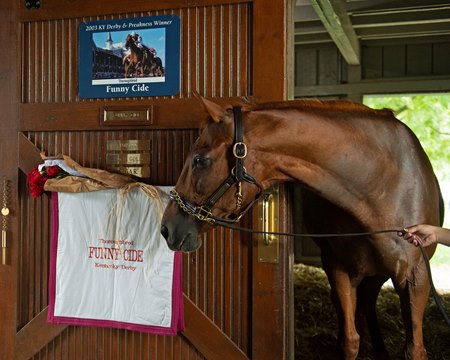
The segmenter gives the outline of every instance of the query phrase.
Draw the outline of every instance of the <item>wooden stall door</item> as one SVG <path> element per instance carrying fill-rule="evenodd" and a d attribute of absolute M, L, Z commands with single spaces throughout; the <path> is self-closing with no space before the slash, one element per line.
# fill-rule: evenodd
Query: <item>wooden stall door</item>
<path fill-rule="evenodd" d="M 106 3 L 90 0 L 74 1 L 44 0 L 39 8 L 27 10 L 24 2 L 5 0 L 1 7 L 0 39 L 7 52 L 0 63 L 1 97 L 2 156 L 0 170 L 4 180 L 10 214 L 7 219 L 8 237 L 6 264 L 0 266 L 0 359 L 269 359 L 286 359 L 292 357 L 291 276 L 292 246 L 286 241 L 279 241 L 279 261 L 261 263 L 256 255 L 258 240 L 247 234 L 218 228 L 206 233 L 202 249 L 183 257 L 183 279 L 186 325 L 186 331 L 173 338 L 123 330 L 47 324 L 50 218 L 49 195 L 34 199 L 28 194 L 26 174 L 41 161 L 40 152 L 50 156 L 66 154 L 85 167 L 106 168 L 107 141 L 146 141 L 149 145 L 149 173 L 143 181 L 157 185 L 175 185 L 186 155 L 198 134 L 199 119 L 204 117 L 203 111 L 191 94 L 194 90 L 207 97 L 228 100 L 244 96 L 252 96 L 259 100 L 278 100 L 286 98 L 287 9 L 283 0 L 227 1 L 139 1 L 127 2 L 112 0 Z M 77 96 L 78 28 L 81 21 L 177 14 L 181 20 L 180 69 L 180 94 L 170 97 L 102 99 L 85 100 Z M 151 108 L 154 120 L 148 126 L 133 122 L 114 124 L 103 123 L 100 116 L 107 107 L 125 110 L 143 106 Z M 250 227 L 255 221 L 250 215 L 243 222 Z M 282 197 L 281 213 L 286 205 Z"/>

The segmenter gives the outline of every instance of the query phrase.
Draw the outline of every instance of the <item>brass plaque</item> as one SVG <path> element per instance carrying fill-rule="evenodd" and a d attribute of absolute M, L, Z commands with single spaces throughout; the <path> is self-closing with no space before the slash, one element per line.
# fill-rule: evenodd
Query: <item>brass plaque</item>
<path fill-rule="evenodd" d="M 112 171 L 118 172 L 123 174 L 130 175 L 141 178 L 149 178 L 150 176 L 150 167 L 148 166 L 143 166 L 127 167 L 120 166 L 116 167 L 109 167 L 108 169 Z"/>
<path fill-rule="evenodd" d="M 108 153 L 106 157 L 106 163 L 113 165 L 133 165 L 146 164 L 150 164 L 150 153 Z"/>
<path fill-rule="evenodd" d="M 108 140 L 107 143 L 107 150 L 108 152 L 117 151 L 150 151 L 150 140 Z"/>
<path fill-rule="evenodd" d="M 151 144 L 150 140 L 130 139 L 132 140 L 108 140 L 106 146 L 107 149 L 106 154 L 106 159 L 107 169 L 111 171 L 142 178 L 150 178 L 150 166 L 151 156 L 150 152 Z"/>
<path fill-rule="evenodd" d="M 148 107 L 129 107 L 125 108 L 119 107 L 107 107 L 103 108 L 103 114 L 101 123 L 108 126 L 111 125 L 149 125 L 153 124 L 153 105 Z"/>

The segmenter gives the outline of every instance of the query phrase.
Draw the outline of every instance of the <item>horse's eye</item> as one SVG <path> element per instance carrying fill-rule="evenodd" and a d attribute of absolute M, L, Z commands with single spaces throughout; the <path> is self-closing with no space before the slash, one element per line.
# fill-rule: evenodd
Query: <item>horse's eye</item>
<path fill-rule="evenodd" d="M 195 157 L 194 155 L 192 162 L 193 168 L 201 169 L 205 168 L 209 166 L 211 162 L 211 159 L 209 158 L 198 155 L 196 155 Z"/>

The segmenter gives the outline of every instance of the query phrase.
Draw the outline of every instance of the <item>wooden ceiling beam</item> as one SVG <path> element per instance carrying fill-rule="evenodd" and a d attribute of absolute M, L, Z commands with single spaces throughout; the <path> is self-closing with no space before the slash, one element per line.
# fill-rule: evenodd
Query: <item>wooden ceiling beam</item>
<path fill-rule="evenodd" d="M 344 0 L 311 0 L 312 6 L 344 58 L 349 65 L 360 65 L 360 48 L 359 41 L 353 27 L 346 9 L 345 2 Z"/>
<path fill-rule="evenodd" d="M 449 23 L 404 25 L 377 27 L 364 27 L 354 26 L 355 30 L 360 41 L 360 43 L 369 40 L 399 38 L 426 38 L 439 36 L 443 38 L 438 41 L 448 41 L 450 34 L 450 21 Z M 311 27 L 304 30 L 299 28 L 294 35 L 294 44 L 310 44 L 328 42 L 334 41 L 326 30 L 318 26 L 316 27 Z"/>
<path fill-rule="evenodd" d="M 398 9 L 389 9 L 382 11 L 371 11 L 355 12 L 350 15 L 352 24 L 355 29 L 363 27 L 389 26 L 402 25 L 433 24 L 450 23 L 450 3 L 449 5 L 430 8 L 420 8 Z"/>

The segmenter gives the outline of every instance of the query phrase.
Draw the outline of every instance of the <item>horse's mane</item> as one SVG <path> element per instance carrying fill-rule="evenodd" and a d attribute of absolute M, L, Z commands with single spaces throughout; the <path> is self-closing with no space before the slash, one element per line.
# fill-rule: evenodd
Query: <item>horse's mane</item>
<path fill-rule="evenodd" d="M 261 103 L 253 102 L 247 100 L 238 104 L 233 104 L 236 106 L 240 106 L 243 112 L 278 110 L 288 110 L 292 109 L 309 111 L 314 112 L 320 112 L 320 111 L 340 113 L 359 113 L 368 116 L 372 115 L 375 117 L 394 118 L 394 113 L 391 109 L 385 108 L 379 110 L 377 109 L 373 109 L 365 105 L 347 100 L 327 100 L 325 101 L 317 99 L 298 99 L 297 100 L 270 102 L 265 102 Z M 202 129 L 208 126 L 209 122 L 210 116 L 205 114 L 205 118 L 200 121 L 200 128 Z M 228 110 L 231 111 L 231 104 Z"/>
<path fill-rule="evenodd" d="M 273 102 L 259 103 L 251 103 L 247 104 L 242 107 L 242 111 L 261 111 L 266 110 L 289 109 L 303 109 L 313 111 L 318 111 L 323 110 L 328 111 L 351 112 L 357 112 L 369 114 L 389 116 L 389 117 L 393 116 L 393 110 L 385 108 L 380 110 L 373 109 L 362 104 L 353 102 L 346 100 L 330 100 L 324 101 L 316 99 L 297 99 L 299 100 Z"/>

